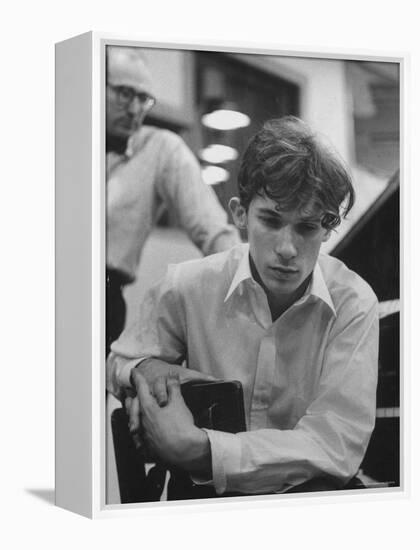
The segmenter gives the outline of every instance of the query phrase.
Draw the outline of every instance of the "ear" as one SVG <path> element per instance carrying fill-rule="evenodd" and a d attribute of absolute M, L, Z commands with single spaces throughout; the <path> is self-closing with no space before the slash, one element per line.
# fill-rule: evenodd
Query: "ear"
<path fill-rule="evenodd" d="M 229 208 L 231 212 L 235 225 L 240 229 L 245 229 L 247 224 L 247 214 L 246 210 L 242 205 L 238 197 L 232 197 L 229 202 Z"/>
<path fill-rule="evenodd" d="M 326 232 L 322 239 L 322 243 L 323 242 L 329 241 L 327 240 L 329 239 L 331 234 L 331 230 L 326 230 Z"/>

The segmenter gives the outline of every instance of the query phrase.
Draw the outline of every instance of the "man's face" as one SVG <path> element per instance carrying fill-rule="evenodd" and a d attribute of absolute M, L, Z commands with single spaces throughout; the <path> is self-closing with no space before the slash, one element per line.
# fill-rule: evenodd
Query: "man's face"
<path fill-rule="evenodd" d="M 118 50 L 109 53 L 108 60 L 106 106 L 106 131 L 109 136 L 127 139 L 140 127 L 146 114 L 145 102 L 141 99 L 153 95 L 153 85 L 149 71 L 142 61 L 131 53 Z"/>
<path fill-rule="evenodd" d="M 234 218 L 236 222 L 238 213 L 241 218 L 237 224 L 241 224 L 247 227 L 250 252 L 251 257 L 262 285 L 266 291 L 268 298 L 284 300 L 296 293 L 312 272 L 317 260 L 321 244 L 329 238 L 329 231 L 321 226 L 321 212 L 312 211 L 309 204 L 304 213 L 298 210 L 282 211 L 277 203 L 265 195 L 257 195 L 251 202 L 247 212 L 239 205 Z"/>

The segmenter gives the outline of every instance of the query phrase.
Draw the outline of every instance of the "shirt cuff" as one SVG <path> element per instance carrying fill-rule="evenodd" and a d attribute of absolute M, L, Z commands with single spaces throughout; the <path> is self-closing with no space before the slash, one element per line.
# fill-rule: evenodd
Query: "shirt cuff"
<path fill-rule="evenodd" d="M 195 485 L 206 486 L 212 486 L 213 484 L 213 480 L 211 479 L 206 479 L 202 477 L 199 477 L 195 475 L 190 475 L 190 479 L 192 480 Z"/>
<path fill-rule="evenodd" d="M 214 430 L 204 429 L 208 435 L 211 449 L 212 465 L 213 482 L 216 493 L 219 495 L 223 494 L 228 488 L 228 480 L 229 476 L 240 473 L 241 455 L 241 445 L 240 438 L 234 434 Z"/>
<path fill-rule="evenodd" d="M 111 372 L 114 371 L 114 377 L 115 383 L 111 385 L 117 387 L 115 389 L 132 388 L 131 384 L 130 379 L 131 370 L 140 364 L 149 357 L 146 357 L 133 359 L 120 365 L 118 363 L 118 357 L 114 356 L 114 354 L 111 350 L 111 354 L 109 355 L 108 362 L 111 366 Z M 110 389 L 112 392 L 112 388 L 107 388 Z M 115 365 L 112 364 L 115 362 Z M 112 375 L 111 378 L 112 381 Z"/>
<path fill-rule="evenodd" d="M 118 382 L 121 387 L 132 387 L 131 385 L 130 378 L 131 370 L 139 364 L 139 363 L 136 359 L 135 361 L 131 361 L 124 365 L 121 369 L 118 375 Z"/>

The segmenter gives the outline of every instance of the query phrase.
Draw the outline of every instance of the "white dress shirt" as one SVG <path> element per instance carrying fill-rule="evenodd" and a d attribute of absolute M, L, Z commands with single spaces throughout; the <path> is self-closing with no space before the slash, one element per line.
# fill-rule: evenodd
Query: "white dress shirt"
<path fill-rule="evenodd" d="M 114 344 L 108 362 L 108 389 L 118 396 L 122 387 L 129 387 L 129 371 L 144 358 L 153 356 L 178 365 L 185 359 L 188 367 L 227 380 L 238 380 L 243 384 L 247 431 L 236 435 L 207 429 L 212 457 L 213 483 L 217 493 L 230 492 L 256 493 L 281 492 L 315 477 L 330 476 L 343 484 L 356 474 L 365 452 L 374 425 L 377 376 L 378 330 L 377 300 L 369 285 L 337 259 L 321 254 L 305 294 L 273 323 L 265 292 L 251 276 L 248 245 L 242 244 L 226 252 L 169 267 L 166 277 L 148 292 L 135 324 L 128 328 Z"/>
<path fill-rule="evenodd" d="M 159 208 L 163 204 L 175 214 L 180 224 L 186 231 L 191 239 L 205 255 L 227 249 L 239 243 L 240 239 L 237 229 L 228 223 L 227 215 L 213 190 L 202 181 L 200 167 L 193 154 L 180 137 L 172 132 L 149 126 L 142 126 L 140 130 L 130 138 L 125 156 L 108 152 L 107 160 L 107 266 L 120 270 L 134 280 L 142 249 L 156 219 Z"/>

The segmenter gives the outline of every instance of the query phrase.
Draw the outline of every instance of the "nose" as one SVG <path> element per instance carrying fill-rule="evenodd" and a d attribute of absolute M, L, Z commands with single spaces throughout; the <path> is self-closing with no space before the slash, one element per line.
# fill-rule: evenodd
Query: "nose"
<path fill-rule="evenodd" d="M 297 256 L 297 250 L 295 242 L 295 236 L 293 230 L 290 226 L 286 225 L 280 229 L 276 237 L 277 237 L 275 248 L 276 253 L 284 262 L 288 262 Z"/>
<path fill-rule="evenodd" d="M 134 96 L 128 107 L 128 112 L 135 116 L 139 115 L 142 111 L 143 107 L 143 105 L 139 98 L 136 96 Z"/>

